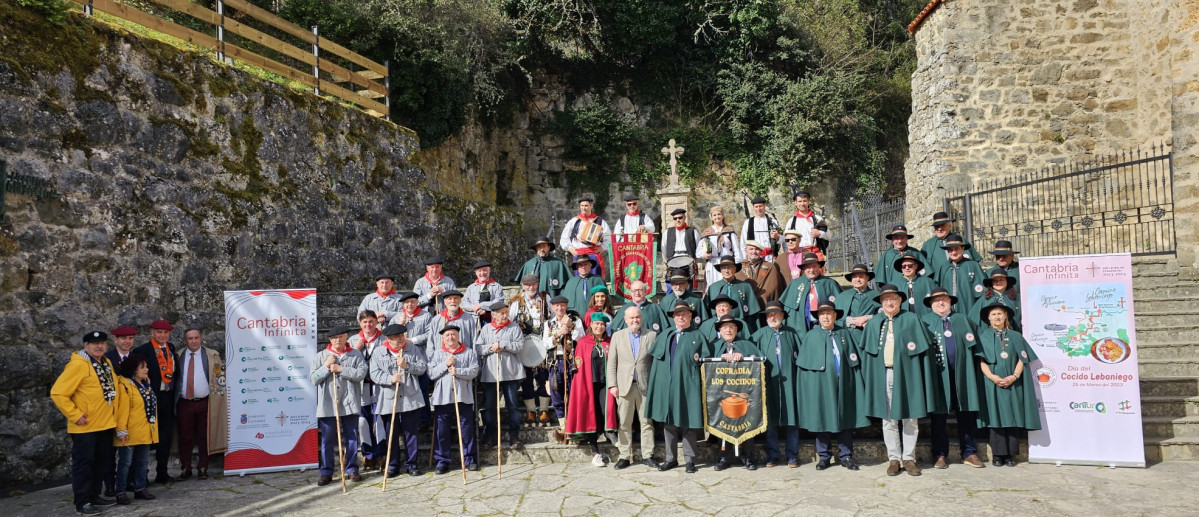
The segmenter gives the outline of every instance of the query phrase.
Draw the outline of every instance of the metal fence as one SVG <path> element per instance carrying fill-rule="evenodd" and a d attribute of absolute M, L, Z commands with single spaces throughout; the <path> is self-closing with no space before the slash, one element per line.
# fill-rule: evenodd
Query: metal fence
<path fill-rule="evenodd" d="M 892 201 L 883 201 L 880 195 L 870 195 L 861 199 L 853 198 L 842 206 L 842 217 L 829 226 L 832 234 L 827 255 L 828 259 L 826 269 L 830 275 L 849 271 L 855 264 L 862 263 L 872 265 L 877 258 L 891 243 L 884 238 L 894 225 L 905 224 L 905 201 L 901 199 Z"/>
<path fill-rule="evenodd" d="M 1173 254 L 1176 249 L 1174 221 L 1172 154 L 1162 146 L 1154 146 L 1147 152 L 1137 149 L 1068 165 L 1045 168 L 1037 173 L 1001 181 L 985 182 L 972 191 L 945 198 L 945 210 L 959 222 L 959 230 L 980 249 L 988 249 L 997 240 L 1009 240 L 1025 256 L 1065 255 L 1128 252 L 1135 256 Z"/>

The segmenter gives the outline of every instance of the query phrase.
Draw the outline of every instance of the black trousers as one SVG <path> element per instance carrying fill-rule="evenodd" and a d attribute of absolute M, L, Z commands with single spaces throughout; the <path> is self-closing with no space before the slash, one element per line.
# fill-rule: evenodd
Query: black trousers
<path fill-rule="evenodd" d="M 162 391 L 156 390 L 158 419 L 159 441 L 155 449 L 156 465 L 156 477 L 164 477 L 168 476 L 168 465 L 176 424 L 175 391 Z"/>
<path fill-rule="evenodd" d="M 990 428 L 990 441 L 993 456 L 1010 457 L 1016 455 L 1019 451 L 1019 441 L 1021 428 Z"/>
<path fill-rule="evenodd" d="M 110 464 L 114 461 L 113 428 L 100 431 L 71 434 L 72 444 L 71 458 L 72 462 L 71 474 L 74 497 L 74 503 L 77 509 L 93 501 L 101 492 L 103 475 L 109 470 Z"/>

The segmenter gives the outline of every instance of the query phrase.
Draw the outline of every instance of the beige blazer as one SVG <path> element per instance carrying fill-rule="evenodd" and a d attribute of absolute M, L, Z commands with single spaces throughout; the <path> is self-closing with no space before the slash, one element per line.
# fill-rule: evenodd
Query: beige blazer
<path fill-rule="evenodd" d="M 649 376 L 652 359 L 648 352 L 657 336 L 654 331 L 642 329 L 637 356 L 633 357 L 630 335 L 630 329 L 626 328 L 616 332 L 612 337 L 610 342 L 606 376 L 608 388 L 618 387 L 618 396 L 625 397 L 631 389 L 635 372 L 643 393 L 644 387 L 648 385 Z"/>

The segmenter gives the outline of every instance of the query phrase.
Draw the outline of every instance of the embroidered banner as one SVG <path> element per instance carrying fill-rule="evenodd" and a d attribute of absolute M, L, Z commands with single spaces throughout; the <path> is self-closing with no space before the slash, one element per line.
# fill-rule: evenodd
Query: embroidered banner
<path fill-rule="evenodd" d="M 643 233 L 639 234 L 612 236 L 611 256 L 609 272 L 609 279 L 612 283 L 614 294 L 624 299 L 631 298 L 630 285 L 634 282 L 639 280 L 646 283 L 648 291 L 645 297 L 653 297 L 656 293 L 656 284 L 653 280 L 653 276 L 657 258 L 653 234 Z"/>
<path fill-rule="evenodd" d="M 762 357 L 751 357 L 735 363 L 726 362 L 720 359 L 705 359 L 701 365 L 701 380 L 704 387 L 704 421 L 706 431 L 737 446 L 766 430 L 768 417 L 765 407 L 765 371 Z"/>

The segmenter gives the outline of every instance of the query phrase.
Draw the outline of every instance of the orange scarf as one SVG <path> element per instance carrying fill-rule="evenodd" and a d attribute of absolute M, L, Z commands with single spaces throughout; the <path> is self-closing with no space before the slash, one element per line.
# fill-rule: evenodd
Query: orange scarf
<path fill-rule="evenodd" d="M 152 338 L 151 343 L 156 355 L 157 361 L 160 367 L 161 385 L 165 388 L 169 388 L 172 384 L 175 367 L 174 362 L 174 357 L 166 346 L 158 343 Z"/>

